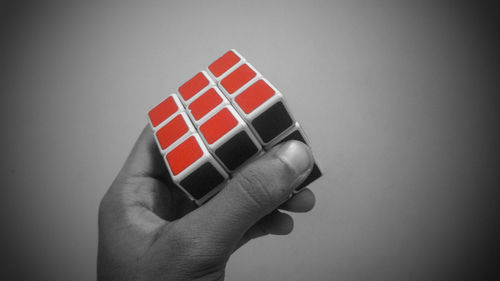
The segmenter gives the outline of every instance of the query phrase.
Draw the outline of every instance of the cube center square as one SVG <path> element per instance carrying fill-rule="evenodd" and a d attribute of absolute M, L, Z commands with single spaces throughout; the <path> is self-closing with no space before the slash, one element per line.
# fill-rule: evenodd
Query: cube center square
<path fill-rule="evenodd" d="M 205 138 L 208 144 L 212 144 L 218 140 L 238 125 L 238 121 L 235 117 L 227 108 L 223 108 L 222 110 L 218 112 L 199 127 L 200 131 Z"/>
<path fill-rule="evenodd" d="M 252 66 L 241 54 L 234 50 L 230 50 L 208 65 L 206 70 L 199 71 L 177 88 L 177 92 L 172 94 L 148 112 L 148 120 L 154 132 L 154 138 L 165 162 L 168 171 L 174 182 L 188 197 L 199 205 L 204 203 L 221 190 L 234 172 L 265 151 L 286 141 L 297 140 L 309 145 L 308 139 L 299 123 L 293 118 L 281 93 Z M 312 171 L 304 182 L 297 188 L 297 192 L 323 175 L 316 162 Z"/>

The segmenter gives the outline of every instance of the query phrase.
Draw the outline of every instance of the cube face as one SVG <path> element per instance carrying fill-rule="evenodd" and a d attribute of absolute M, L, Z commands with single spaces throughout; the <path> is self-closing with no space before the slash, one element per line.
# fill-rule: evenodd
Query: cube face
<path fill-rule="evenodd" d="M 178 93 L 168 97 L 148 113 L 149 121 L 154 131 L 155 138 L 168 170 L 174 182 L 196 203 L 202 204 L 222 188 L 233 172 L 264 151 L 288 140 L 297 140 L 309 144 L 302 130 L 289 111 L 282 94 L 235 50 L 230 50 L 209 65 L 206 72 L 200 71 L 178 88 Z M 310 175 L 297 191 L 311 183 L 323 174 L 315 163 Z"/>

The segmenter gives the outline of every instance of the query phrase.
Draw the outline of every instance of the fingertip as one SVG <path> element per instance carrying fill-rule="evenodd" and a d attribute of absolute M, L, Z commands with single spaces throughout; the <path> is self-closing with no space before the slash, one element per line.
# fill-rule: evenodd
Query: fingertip
<path fill-rule="evenodd" d="M 286 235 L 292 232 L 294 227 L 294 222 L 292 217 L 288 214 L 280 212 L 276 210 L 269 215 L 262 219 L 262 227 L 266 229 L 269 234 L 278 235 Z"/>
<path fill-rule="evenodd" d="M 279 235 L 285 235 L 289 234 L 293 231 L 294 227 L 294 221 L 292 217 L 288 214 L 280 213 L 280 217 L 281 217 L 277 223 L 279 226 L 275 232 L 271 232 L 272 234 Z"/>
<path fill-rule="evenodd" d="M 271 234 L 274 235 L 285 235 L 289 234 L 293 231 L 294 225 L 294 220 L 289 214 L 283 213 L 277 210 L 275 210 L 264 217 L 247 230 L 247 231 L 239 243 L 237 249 L 246 243 L 251 240 Z"/>
<path fill-rule="evenodd" d="M 281 145 L 276 152 L 276 156 L 284 163 L 294 172 L 296 176 L 300 177 L 305 174 L 309 172 L 312 168 L 314 162 L 311 150 L 307 145 L 302 142 L 294 140 L 291 140 Z"/>
<path fill-rule="evenodd" d="M 161 154 L 160 154 L 154 139 L 154 134 L 150 125 L 146 125 L 143 129 L 129 155 L 121 171 L 120 175 L 124 177 L 146 177 L 163 178 L 168 174 L 164 163 Z"/>
<path fill-rule="evenodd" d="M 300 213 L 307 212 L 313 209 L 316 200 L 313 192 L 309 188 L 305 188 L 296 194 L 280 206 L 279 209 L 292 212 L 296 212 Z"/>

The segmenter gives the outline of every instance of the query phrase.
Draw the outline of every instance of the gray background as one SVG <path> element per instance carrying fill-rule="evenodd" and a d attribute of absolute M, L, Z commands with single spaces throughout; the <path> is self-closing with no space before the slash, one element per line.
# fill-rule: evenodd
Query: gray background
<path fill-rule="evenodd" d="M 287 237 L 270 237 L 251 242 L 232 257 L 227 268 L 227 280 L 474 280 L 494 276 L 493 268 L 499 265 L 498 221 L 499 151 L 498 7 L 491 3 L 471 4 L 461 1 L 381 1 L 139 1 L 135 2 L 115 1 L 14 1 L 1 3 L 0 59 L 1 191 L 2 275 L 15 274 L 19 280 L 95 280 L 98 204 L 146 121 L 145 112 L 192 75 L 228 49 L 236 48 L 285 95 L 295 116 L 305 127 L 325 176 L 311 187 L 317 195 L 317 205 L 311 213 L 295 215 L 295 231 Z"/>

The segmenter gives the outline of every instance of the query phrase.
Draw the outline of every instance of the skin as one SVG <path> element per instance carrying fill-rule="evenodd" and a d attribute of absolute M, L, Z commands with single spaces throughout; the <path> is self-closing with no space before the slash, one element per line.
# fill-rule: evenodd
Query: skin
<path fill-rule="evenodd" d="M 292 191 L 309 175 L 313 162 L 310 149 L 301 142 L 291 141 L 272 149 L 237 172 L 234 176 L 218 194 L 205 204 L 198 208 L 172 183 L 162 159 L 156 147 L 151 129 L 146 126 L 136 143 L 122 169 L 101 201 L 99 212 L 99 238 L 97 272 L 99 281 L 118 280 L 224 280 L 226 263 L 233 252 L 252 239 L 271 234 L 282 235 L 290 233 L 293 228 L 293 220 L 290 215 L 279 211 L 300 212 L 308 212 L 314 205 L 314 195 L 308 188 L 290 198 Z"/>

